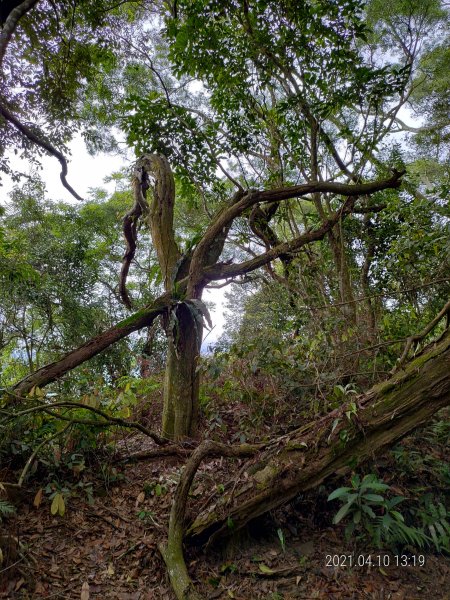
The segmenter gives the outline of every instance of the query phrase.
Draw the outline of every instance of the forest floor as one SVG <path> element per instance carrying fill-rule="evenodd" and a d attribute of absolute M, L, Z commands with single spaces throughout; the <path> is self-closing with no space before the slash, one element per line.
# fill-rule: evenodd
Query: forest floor
<path fill-rule="evenodd" d="M 4 560 L 0 575 L 0 598 L 21 600 L 36 599 L 174 600 L 166 569 L 156 545 L 164 539 L 173 495 L 184 458 L 169 457 L 131 463 L 118 461 L 116 453 L 115 467 L 86 469 L 79 479 L 93 484 L 93 496 L 90 503 L 82 487 L 74 487 L 67 496 L 65 516 L 51 516 L 49 498 L 44 493 L 37 508 L 33 503 L 40 488 L 36 478 L 19 504 L 17 514 L 4 523 L 11 540 L 9 553 L 3 548 Z M 259 519 L 220 550 L 188 548 L 186 554 L 188 569 L 198 589 L 207 599 L 266 600 L 312 599 L 431 600 L 450 598 L 450 560 L 443 555 L 425 551 L 425 566 L 395 566 L 394 556 L 383 551 L 384 562 L 391 561 L 389 566 L 378 567 L 378 551 L 344 542 L 343 528 L 330 525 L 337 507 L 330 507 L 326 499 L 333 487 L 314 491 Z M 241 463 L 216 459 L 201 466 L 191 491 L 190 514 L 195 514 L 211 500 L 211 493 L 220 493 L 220 485 L 240 475 Z M 116 452 L 123 457 L 155 447 L 149 438 L 129 434 L 117 443 Z M 348 566 L 348 558 L 342 566 L 333 567 L 333 557 L 346 556 L 352 553 L 361 560 L 371 555 L 373 566 Z"/>

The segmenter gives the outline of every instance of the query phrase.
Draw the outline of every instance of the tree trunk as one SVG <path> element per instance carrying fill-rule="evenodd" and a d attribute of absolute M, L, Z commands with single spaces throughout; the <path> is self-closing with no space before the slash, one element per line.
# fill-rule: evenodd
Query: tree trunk
<path fill-rule="evenodd" d="M 343 303 L 342 312 L 349 325 L 355 325 L 357 318 L 350 272 L 342 232 L 342 225 L 340 222 L 334 230 L 329 231 L 329 238 L 336 268 L 339 287 L 339 301 Z"/>
<path fill-rule="evenodd" d="M 248 476 L 239 485 L 232 481 L 231 492 L 222 495 L 215 505 L 206 507 L 195 519 L 188 529 L 188 536 L 192 541 L 203 542 L 227 536 L 247 524 L 250 520 L 287 502 L 299 493 L 315 487 L 332 474 L 344 472 L 371 457 L 382 448 L 393 444 L 417 426 L 426 422 L 437 411 L 450 403 L 450 331 L 444 337 L 430 347 L 387 381 L 374 387 L 364 396 L 355 401 L 351 401 L 324 417 L 274 441 L 261 452 L 256 465 L 254 459 L 247 471 Z"/>
<path fill-rule="evenodd" d="M 194 307 L 186 303 L 180 303 L 174 310 L 174 322 L 170 327 L 168 338 L 168 349 L 164 385 L 164 397 L 162 435 L 168 439 L 177 440 L 187 437 L 195 437 L 197 429 L 199 404 L 199 380 L 198 365 L 202 335 L 201 315 L 197 315 Z"/>

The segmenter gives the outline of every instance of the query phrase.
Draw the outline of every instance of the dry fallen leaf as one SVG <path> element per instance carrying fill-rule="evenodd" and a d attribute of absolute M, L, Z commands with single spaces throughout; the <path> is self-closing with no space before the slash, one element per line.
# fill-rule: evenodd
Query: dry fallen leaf
<path fill-rule="evenodd" d="M 84 582 L 82 585 L 81 591 L 80 600 L 89 600 L 90 594 L 89 584 L 88 582 Z"/>
<path fill-rule="evenodd" d="M 33 505 L 37 508 L 39 507 L 42 501 L 43 491 L 43 490 L 41 487 L 36 494 L 33 503 Z"/>
<path fill-rule="evenodd" d="M 136 506 L 137 506 L 142 503 L 145 499 L 145 494 L 146 493 L 142 492 L 137 496 L 136 502 Z"/>

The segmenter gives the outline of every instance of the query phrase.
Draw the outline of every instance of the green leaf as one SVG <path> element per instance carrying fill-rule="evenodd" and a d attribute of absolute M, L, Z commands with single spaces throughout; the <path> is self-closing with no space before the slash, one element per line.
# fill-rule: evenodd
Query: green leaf
<path fill-rule="evenodd" d="M 370 494 L 365 494 L 361 497 L 368 501 L 373 502 L 380 503 L 384 502 L 384 497 L 377 494 L 373 494 L 369 493 Z"/>
<path fill-rule="evenodd" d="M 335 490 L 328 496 L 327 501 L 330 501 L 345 495 L 350 491 L 351 491 L 351 488 L 347 487 L 340 487 Z"/>
<path fill-rule="evenodd" d="M 264 564 L 263 563 L 259 563 L 258 568 L 259 566 L 260 571 L 265 574 L 270 575 L 274 574 L 274 571 L 268 567 Z"/>
<path fill-rule="evenodd" d="M 390 486 L 386 484 L 378 482 L 365 482 L 363 481 L 360 488 L 363 492 L 364 489 L 369 489 L 377 491 L 383 491 L 388 490 Z"/>
<path fill-rule="evenodd" d="M 353 503 L 354 502 L 350 502 L 342 506 L 333 519 L 333 524 L 338 524 L 348 513 Z"/>
<path fill-rule="evenodd" d="M 362 506 L 362 510 L 372 518 L 375 518 L 376 516 L 374 512 L 370 506 L 366 504 L 363 504 Z"/>

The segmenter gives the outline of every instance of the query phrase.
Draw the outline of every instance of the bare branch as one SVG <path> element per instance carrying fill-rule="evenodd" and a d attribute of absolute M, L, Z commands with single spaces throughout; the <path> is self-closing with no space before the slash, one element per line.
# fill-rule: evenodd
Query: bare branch
<path fill-rule="evenodd" d="M 61 165 L 61 169 L 60 178 L 63 185 L 70 193 L 74 197 L 81 202 L 84 199 L 77 194 L 67 181 L 66 177 L 68 173 L 68 169 L 67 162 L 63 154 L 47 141 L 43 139 L 36 134 L 27 126 L 20 122 L 18 118 L 9 111 L 5 106 L 0 104 L 0 115 L 31 141 L 48 152 L 48 153 L 57 158 Z"/>
<path fill-rule="evenodd" d="M 396 188 L 401 185 L 404 172 L 393 170 L 393 175 L 390 179 L 374 181 L 369 183 L 351 184 L 323 181 L 262 191 L 250 190 L 245 193 L 238 192 L 233 197 L 228 208 L 223 211 L 209 227 L 194 251 L 190 269 L 191 280 L 187 292 L 195 297 L 196 289 L 204 285 L 202 278 L 204 269 L 206 265 L 206 259 L 209 248 L 216 238 L 234 219 L 242 214 L 245 210 L 258 203 L 265 202 L 274 203 L 293 198 L 297 198 L 317 192 L 326 192 L 355 198 L 359 196 L 369 194 L 389 188 Z M 209 270 L 208 279 L 212 279 L 209 274 L 214 273 L 213 279 L 227 277 L 229 271 L 239 275 L 259 267 L 276 258 L 282 253 L 288 253 L 304 245 L 303 239 L 297 248 L 294 241 L 294 248 L 287 244 L 280 245 L 263 255 L 264 258 L 255 259 L 257 266 L 242 271 L 231 266 L 220 275 L 216 272 Z M 326 228 L 324 233 L 320 229 L 315 232 L 309 232 L 305 235 L 311 236 L 309 241 L 320 239 L 330 228 L 327 220 L 322 227 Z M 334 216 L 332 226 L 337 222 Z"/>
<path fill-rule="evenodd" d="M 85 425 L 98 426 L 109 426 L 112 424 L 132 429 L 136 429 L 151 439 L 159 445 L 166 445 L 170 441 L 148 429 L 140 423 L 113 416 L 98 408 L 77 402 L 64 401 L 47 404 L 40 400 L 40 404 L 20 411 L 10 413 L 5 420 L 14 419 L 18 417 L 39 412 L 44 412 L 58 419 L 72 423 L 80 423 Z M 54 412 L 57 408 L 79 409 L 83 409 L 102 417 L 103 421 L 97 422 L 93 420 L 73 418 Z M 8 395 L 23 402 L 31 399 L 6 391 Z"/>
<path fill-rule="evenodd" d="M 1 69 L 8 44 L 13 34 L 17 27 L 19 21 L 25 14 L 31 10 L 38 0 L 25 0 L 23 2 L 14 8 L 7 17 L 0 34 L 0 69 Z"/>
<path fill-rule="evenodd" d="M 280 256 L 285 256 L 297 252 L 305 245 L 324 238 L 327 233 L 331 230 L 333 226 L 352 211 L 356 198 L 350 197 L 339 211 L 335 213 L 332 217 L 328 219 L 317 229 L 312 231 L 308 231 L 292 241 L 279 244 L 273 247 L 265 253 L 257 256 L 254 258 L 236 265 L 228 265 L 224 264 L 215 266 L 205 270 L 204 275 L 209 280 L 214 280 L 233 277 L 250 272 L 269 263 Z"/>

